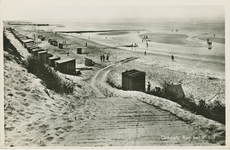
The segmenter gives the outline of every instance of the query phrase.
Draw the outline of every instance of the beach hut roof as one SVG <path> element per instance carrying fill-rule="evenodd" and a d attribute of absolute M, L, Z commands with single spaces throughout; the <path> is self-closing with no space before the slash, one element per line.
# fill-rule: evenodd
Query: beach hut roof
<path fill-rule="evenodd" d="M 35 49 L 31 50 L 34 52 L 41 51 L 44 49 L 37 48 L 39 49 Z"/>
<path fill-rule="evenodd" d="M 79 48 L 88 48 L 86 47 L 76 47 Z"/>
<path fill-rule="evenodd" d="M 34 42 L 32 39 L 24 39 L 26 40 L 23 40 L 21 41 L 25 43 Z"/>
<path fill-rule="evenodd" d="M 47 53 L 47 51 L 39 51 L 38 53 L 40 54 L 45 53 Z"/>
<path fill-rule="evenodd" d="M 52 56 L 54 57 L 49 57 L 50 60 L 61 58 L 58 56 Z"/>
<path fill-rule="evenodd" d="M 145 74 L 145 72 L 134 69 L 132 70 L 130 70 L 122 73 L 125 75 L 133 77 L 136 76 L 143 74 Z"/>
<path fill-rule="evenodd" d="M 63 63 L 75 60 L 74 58 L 68 58 L 64 59 L 56 61 L 56 63 L 60 63 L 58 64 Z"/>

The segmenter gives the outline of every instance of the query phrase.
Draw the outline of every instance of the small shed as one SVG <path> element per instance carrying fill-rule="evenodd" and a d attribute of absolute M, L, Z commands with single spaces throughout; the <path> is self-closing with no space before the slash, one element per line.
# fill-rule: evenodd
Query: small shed
<path fill-rule="evenodd" d="M 59 43 L 58 46 L 60 49 L 63 49 L 63 43 Z"/>
<path fill-rule="evenodd" d="M 27 48 L 38 46 L 34 43 L 27 43 L 24 45 L 26 49 Z"/>
<path fill-rule="evenodd" d="M 45 55 L 46 57 L 47 51 L 39 51 L 38 54 L 38 58 L 39 60 L 44 62 L 44 61 L 45 57 L 44 59 Z"/>
<path fill-rule="evenodd" d="M 30 54 L 33 49 L 38 49 L 40 48 L 36 45 L 29 47 L 27 47 L 28 52 L 29 52 Z"/>
<path fill-rule="evenodd" d="M 137 70 L 133 69 L 133 70 L 123 72 L 122 75 L 122 88 L 125 90 L 132 90 L 141 91 L 145 91 L 145 74 L 147 73 Z"/>
<path fill-rule="evenodd" d="M 50 43 L 51 45 L 56 46 L 57 46 L 58 42 L 56 40 L 52 40 Z"/>
<path fill-rule="evenodd" d="M 77 50 L 77 54 L 82 54 L 83 53 L 83 49 L 88 47 L 78 47 L 76 48 Z"/>
<path fill-rule="evenodd" d="M 92 59 L 86 58 L 85 56 L 85 60 L 84 65 L 87 66 L 92 66 L 93 64 L 93 63 Z"/>
<path fill-rule="evenodd" d="M 26 40 L 22 40 L 22 45 L 26 48 L 27 48 L 27 44 L 28 45 L 30 45 L 35 42 L 31 39 L 24 39 Z M 29 43 L 30 43 L 30 44 L 29 44 Z"/>
<path fill-rule="evenodd" d="M 39 48 L 38 49 L 34 49 L 31 51 L 34 57 L 35 55 L 37 57 L 38 56 L 38 52 L 43 51 L 45 50 Z"/>
<path fill-rule="evenodd" d="M 48 64 L 49 62 L 49 58 L 54 56 L 52 55 L 54 54 L 47 53 L 44 57 L 44 63 Z"/>
<path fill-rule="evenodd" d="M 54 67 L 55 67 L 55 61 L 62 59 L 60 58 L 62 57 L 54 56 L 53 57 L 49 57 L 48 60 L 48 62 L 49 66 Z"/>
<path fill-rule="evenodd" d="M 180 99 L 185 98 L 185 95 L 182 87 L 180 83 L 174 83 L 170 84 L 168 88 L 167 88 L 170 93 L 174 95 L 172 96 L 175 96 L 175 98 Z"/>
<path fill-rule="evenodd" d="M 42 42 L 43 41 L 45 40 L 45 37 L 42 37 L 40 38 Z"/>
<path fill-rule="evenodd" d="M 76 63 L 74 58 L 65 58 L 67 59 L 59 60 L 55 61 L 55 68 L 59 71 L 63 73 L 71 74 L 75 74 L 76 68 Z"/>

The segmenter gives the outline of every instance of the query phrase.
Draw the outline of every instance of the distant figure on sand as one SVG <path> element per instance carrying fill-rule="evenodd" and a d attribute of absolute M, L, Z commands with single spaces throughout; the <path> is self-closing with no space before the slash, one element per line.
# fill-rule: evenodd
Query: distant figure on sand
<path fill-rule="evenodd" d="M 215 33 L 214 36 L 215 38 Z"/>
<path fill-rule="evenodd" d="M 102 62 L 103 57 L 101 54 L 100 59 Z"/>
<path fill-rule="evenodd" d="M 144 55 L 146 55 L 146 51 L 145 50 Z"/>
<path fill-rule="evenodd" d="M 106 58 L 107 62 L 109 59 L 109 55 L 107 55 Z"/>
<path fill-rule="evenodd" d="M 146 42 L 146 46 L 148 49 L 148 42 Z"/>
<path fill-rule="evenodd" d="M 69 56 L 69 52 L 67 52 L 67 56 Z"/>
<path fill-rule="evenodd" d="M 151 85 L 150 82 L 148 82 L 147 89 L 148 92 L 150 92 Z"/>
<path fill-rule="evenodd" d="M 174 56 L 172 54 L 171 58 L 173 62 L 174 60 Z"/>
<path fill-rule="evenodd" d="M 86 48 L 87 46 L 87 41 L 86 43 Z"/>
<path fill-rule="evenodd" d="M 102 58 L 103 63 L 105 60 L 105 55 L 103 53 Z"/>

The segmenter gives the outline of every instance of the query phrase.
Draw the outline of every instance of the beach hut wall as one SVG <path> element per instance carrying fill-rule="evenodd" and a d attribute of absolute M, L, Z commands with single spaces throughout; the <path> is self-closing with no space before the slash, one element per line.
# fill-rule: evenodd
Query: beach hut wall
<path fill-rule="evenodd" d="M 92 59 L 86 58 L 85 59 L 84 65 L 87 66 L 92 66 L 93 64 L 93 63 Z"/>
<path fill-rule="evenodd" d="M 55 67 L 55 62 L 56 60 L 60 60 L 62 58 L 60 57 L 56 57 L 58 56 L 54 57 L 50 57 L 48 58 L 48 62 L 49 66 L 54 67 Z"/>
<path fill-rule="evenodd" d="M 41 41 L 44 41 L 45 39 L 45 37 L 43 37 L 42 36 Z"/>
<path fill-rule="evenodd" d="M 24 47 L 28 49 L 28 48 L 38 46 L 34 43 L 27 43 L 23 45 L 25 46 Z"/>
<path fill-rule="evenodd" d="M 132 69 L 134 70 L 127 71 L 122 73 L 122 88 L 125 90 L 130 90 L 141 91 L 145 91 L 145 72 L 143 72 L 138 70 Z"/>
<path fill-rule="evenodd" d="M 38 54 L 38 59 L 43 62 L 44 62 L 44 57 L 47 53 L 47 51 L 39 51 Z"/>
<path fill-rule="evenodd" d="M 59 43 L 58 46 L 60 49 L 63 49 L 63 43 Z"/>
<path fill-rule="evenodd" d="M 38 52 L 43 51 L 45 50 L 42 49 L 34 49 L 31 51 L 33 56 L 37 57 L 38 56 Z"/>
<path fill-rule="evenodd" d="M 55 41 L 54 43 L 53 41 L 53 46 L 57 46 L 58 44 L 59 43 Z"/>
<path fill-rule="evenodd" d="M 68 59 L 59 60 L 55 61 L 55 68 L 59 71 L 63 73 L 70 74 L 74 74 L 76 69 L 76 63 L 74 58 L 66 58 Z"/>
<path fill-rule="evenodd" d="M 29 47 L 27 47 L 28 52 L 29 52 L 30 54 L 33 49 L 38 49 L 40 48 L 36 45 Z"/>
<path fill-rule="evenodd" d="M 27 45 L 31 45 L 29 43 L 33 44 L 35 42 L 31 39 L 24 39 L 26 40 L 22 40 L 22 43 L 25 48 L 27 48 Z"/>
<path fill-rule="evenodd" d="M 47 53 L 44 57 L 44 63 L 48 64 L 49 62 L 49 58 L 52 57 L 53 57 L 53 55 L 49 53 Z"/>
<path fill-rule="evenodd" d="M 77 48 L 77 54 L 82 54 L 82 48 Z"/>

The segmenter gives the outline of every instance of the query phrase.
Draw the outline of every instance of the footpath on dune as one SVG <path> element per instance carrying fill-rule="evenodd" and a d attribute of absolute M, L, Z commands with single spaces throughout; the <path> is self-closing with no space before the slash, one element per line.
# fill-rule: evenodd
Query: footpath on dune
<path fill-rule="evenodd" d="M 5 145 L 13 147 L 34 146 L 62 147 L 65 146 L 151 146 L 174 145 L 197 145 L 195 146 L 218 145 L 224 142 L 213 138 L 216 134 L 208 135 L 209 131 L 214 128 L 222 132 L 225 127 L 213 121 L 204 118 L 200 116 L 192 115 L 188 112 L 181 109 L 179 105 L 164 99 L 144 94 L 144 93 L 133 91 L 123 91 L 111 87 L 105 82 L 107 75 L 112 68 L 128 61 L 130 61 L 135 58 L 130 58 L 110 65 L 96 72 L 89 83 L 96 97 L 79 97 L 75 95 L 59 95 L 47 89 L 42 85 L 40 80 L 33 75 L 28 73 L 23 67 L 12 61 L 6 59 L 4 64 L 5 92 L 4 108 L 5 120 Z M 10 40 L 16 43 L 15 46 L 22 55 L 26 50 L 16 42 L 13 36 L 9 36 Z M 91 89 L 88 89 L 89 93 L 91 93 Z M 200 122 L 199 126 L 196 122 Z M 185 121 L 186 117 L 189 120 Z"/>

